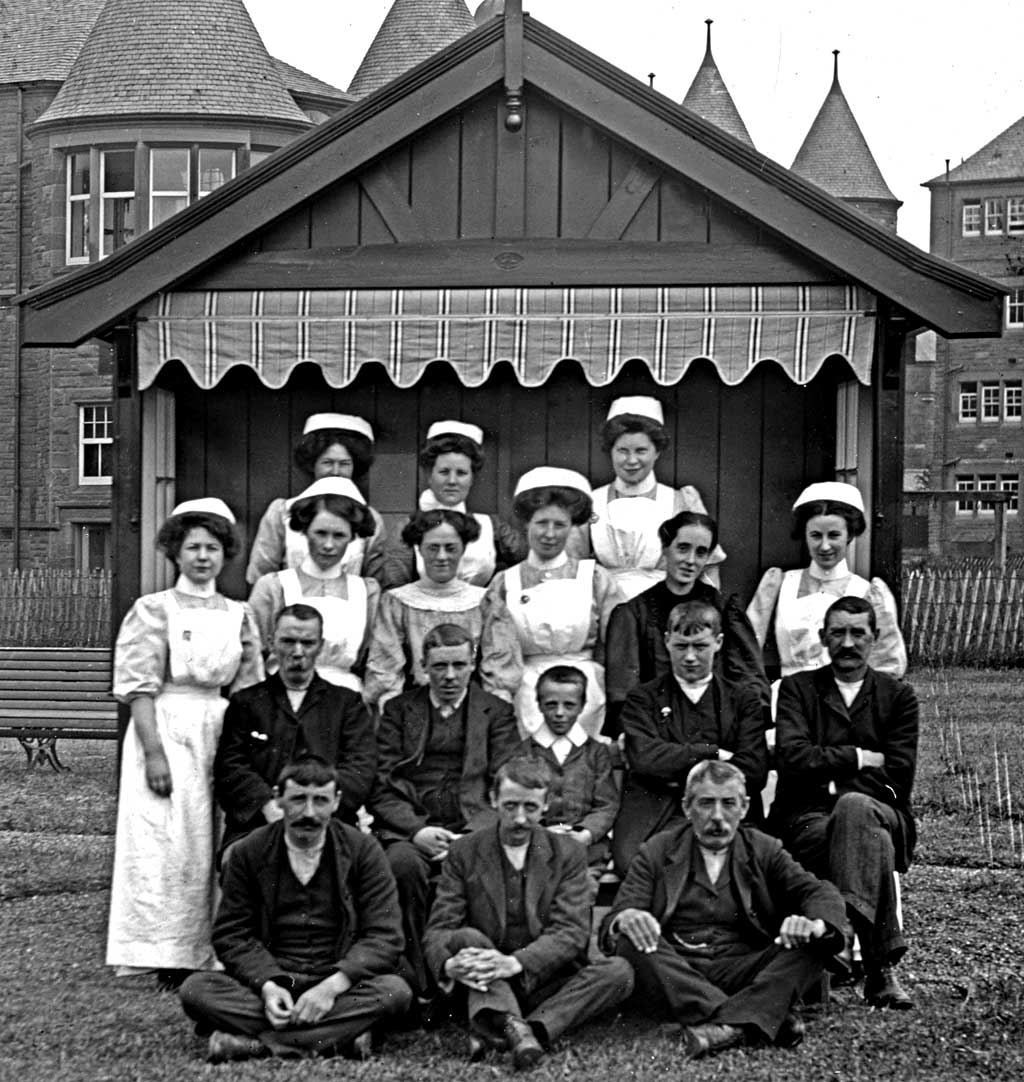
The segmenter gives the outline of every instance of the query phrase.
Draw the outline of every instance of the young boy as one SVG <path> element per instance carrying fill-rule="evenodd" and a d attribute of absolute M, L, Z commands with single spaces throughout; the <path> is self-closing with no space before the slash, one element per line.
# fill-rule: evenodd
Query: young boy
<path fill-rule="evenodd" d="M 545 760 L 553 779 L 542 824 L 550 831 L 570 836 L 588 848 L 588 862 L 595 893 L 608 859 L 607 835 L 615 819 L 619 805 L 619 790 L 613 775 L 613 765 L 608 746 L 587 735 L 577 721 L 585 705 L 586 677 L 582 671 L 572 666 L 553 666 L 540 675 L 536 687 L 537 703 L 544 720 L 531 738 L 524 742 L 522 753 Z"/>

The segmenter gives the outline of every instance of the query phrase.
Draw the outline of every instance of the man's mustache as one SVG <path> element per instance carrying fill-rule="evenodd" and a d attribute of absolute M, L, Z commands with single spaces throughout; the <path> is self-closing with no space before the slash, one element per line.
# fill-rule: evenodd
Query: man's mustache
<path fill-rule="evenodd" d="M 307 817 L 302 817 L 294 822 L 294 825 L 298 827 L 309 827 L 314 828 L 320 825 L 316 819 Z"/>

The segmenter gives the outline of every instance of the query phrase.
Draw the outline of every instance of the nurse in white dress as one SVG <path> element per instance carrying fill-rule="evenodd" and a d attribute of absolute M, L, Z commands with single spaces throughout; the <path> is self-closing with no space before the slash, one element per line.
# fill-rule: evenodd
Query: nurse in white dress
<path fill-rule="evenodd" d="M 160 970 L 165 980 L 177 980 L 185 972 L 216 967 L 211 941 L 215 878 L 216 819 L 212 783 L 212 766 L 227 702 L 222 690 L 237 690 L 263 680 L 258 631 L 248 606 L 222 597 L 216 590 L 216 577 L 238 546 L 233 514 L 222 500 L 206 498 L 179 503 L 159 532 L 157 544 L 177 566 L 180 574 L 173 588 L 138 598 L 122 623 L 115 648 L 113 692 L 119 701 L 130 703 L 131 717 L 123 743 L 106 961 L 120 974 Z"/>
<path fill-rule="evenodd" d="M 600 564 L 615 577 L 627 601 L 664 579 L 664 562 L 658 531 L 659 525 L 681 511 L 708 512 L 697 489 L 689 484 L 677 490 L 658 482 L 654 471 L 657 461 L 669 443 L 661 402 L 650 396 L 627 396 L 613 400 L 601 432 L 602 450 L 609 454 L 616 479 L 593 491 L 593 519 L 589 528 L 590 549 Z M 717 566 L 726 558 L 723 549 L 716 545 L 702 577 L 716 588 L 720 585 Z"/>
<path fill-rule="evenodd" d="M 362 692 L 362 679 L 352 669 L 362 667 L 381 592 L 377 582 L 343 570 L 345 553 L 353 543 L 372 534 L 375 525 L 363 497 L 352 481 L 342 477 L 326 477 L 314 482 L 292 502 L 289 527 L 305 537 L 309 553 L 298 566 L 263 575 L 254 586 L 249 599 L 266 649 L 272 641 L 276 614 L 285 606 L 303 602 L 319 611 L 323 620 L 323 645 L 317 659 L 316 672 L 329 682 Z M 271 651 L 266 658 L 268 672 L 276 671 L 276 659 Z"/>
<path fill-rule="evenodd" d="M 371 425 L 361 417 L 336 413 L 312 414 L 305 423 L 302 437 L 294 452 L 295 465 L 313 480 L 334 476 L 358 481 L 366 476 L 373 461 L 374 434 Z M 294 499 L 277 498 L 269 504 L 260 522 L 251 550 L 245 578 L 252 585 L 263 575 L 285 568 L 298 568 L 309 553 L 305 534 L 290 528 L 290 516 Z M 375 526 L 369 535 L 353 539 L 343 558 L 342 571 L 382 581 L 384 574 L 386 535 L 383 519 L 375 509 L 367 508 Z"/>
<path fill-rule="evenodd" d="M 540 674 L 552 665 L 573 664 L 587 675 L 586 707 L 578 722 L 589 735 L 599 735 L 603 724 L 605 704 L 603 653 L 604 636 L 612 609 L 625 600 L 613 576 L 593 560 L 567 554 L 566 545 L 573 526 L 581 526 L 590 520 L 592 503 L 589 482 L 577 471 L 542 466 L 523 475 L 516 486 L 513 511 L 526 530 L 529 553 L 525 560 L 496 575 L 487 592 L 506 604 L 516 628 L 524 664 L 523 678 L 514 700 L 521 733 L 532 736 L 543 720 L 536 703 L 535 684 Z"/>
<path fill-rule="evenodd" d="M 818 633 L 829 605 L 842 596 L 855 596 L 868 599 L 874 608 L 879 632 L 868 663 L 875 669 L 902 678 L 908 663 L 894 596 L 884 581 L 877 577 L 868 580 L 851 572 L 846 559 L 849 544 L 866 530 L 863 498 L 855 486 L 838 482 L 821 482 L 808 486 L 793 505 L 794 519 L 793 538 L 804 542 L 811 558 L 808 567 L 786 571 L 772 567 L 765 572 L 746 611 L 761 646 L 773 630 L 783 676 L 828 665 L 830 656 L 821 644 Z"/>

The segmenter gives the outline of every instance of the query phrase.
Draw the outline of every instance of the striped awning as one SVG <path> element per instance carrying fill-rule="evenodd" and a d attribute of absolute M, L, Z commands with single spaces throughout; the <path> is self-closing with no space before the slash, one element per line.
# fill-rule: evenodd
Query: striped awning
<path fill-rule="evenodd" d="M 610 384 L 629 360 L 642 358 L 659 384 L 675 384 L 695 359 L 711 360 L 725 384 L 738 385 L 759 362 L 774 361 L 798 384 L 808 383 L 830 356 L 844 357 L 861 383 L 869 383 L 875 332 L 874 296 L 853 286 L 810 286 L 587 288 L 524 288 L 175 292 L 162 294 L 141 309 L 138 333 L 140 387 L 149 387 L 164 364 L 174 359 L 184 364 L 200 387 L 211 388 L 235 365 L 253 369 L 268 387 L 281 388 L 297 364 L 317 363 L 331 387 L 350 384 L 364 363 L 380 362 L 398 387 L 413 387 L 431 361 L 449 361 L 466 387 L 480 386 L 499 362 L 511 363 L 522 386 L 540 386 L 562 359 L 578 361 L 592 386 Z"/>

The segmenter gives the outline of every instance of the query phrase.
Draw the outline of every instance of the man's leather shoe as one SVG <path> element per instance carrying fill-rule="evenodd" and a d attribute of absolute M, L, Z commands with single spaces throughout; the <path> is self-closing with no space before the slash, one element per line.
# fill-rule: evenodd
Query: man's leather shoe
<path fill-rule="evenodd" d="M 214 1031 L 209 1038 L 207 1054 L 207 1061 L 213 1064 L 260 1057 L 268 1054 L 267 1048 L 257 1038 L 220 1031 Z"/>
<path fill-rule="evenodd" d="M 744 1043 L 744 1033 L 741 1028 L 726 1024 L 708 1023 L 684 1028 L 686 1055 L 691 1059 L 697 1059 Z"/>
<path fill-rule="evenodd" d="M 803 1041 L 806 1031 L 806 1025 L 799 1008 L 794 1006 L 786 1015 L 776 1035 L 775 1044 L 782 1048 L 795 1048 Z"/>
<path fill-rule="evenodd" d="M 868 973 L 865 978 L 864 989 L 864 998 L 869 1006 L 897 1010 L 907 1010 L 915 1008 L 911 997 L 900 985 L 893 967 L 885 966 L 875 973 Z"/>
<path fill-rule="evenodd" d="M 508 1045 L 512 1052 L 513 1069 L 520 1071 L 531 1069 L 544 1057 L 544 1051 L 531 1027 L 521 1018 L 510 1016 L 505 1021 L 503 1029 Z"/>

